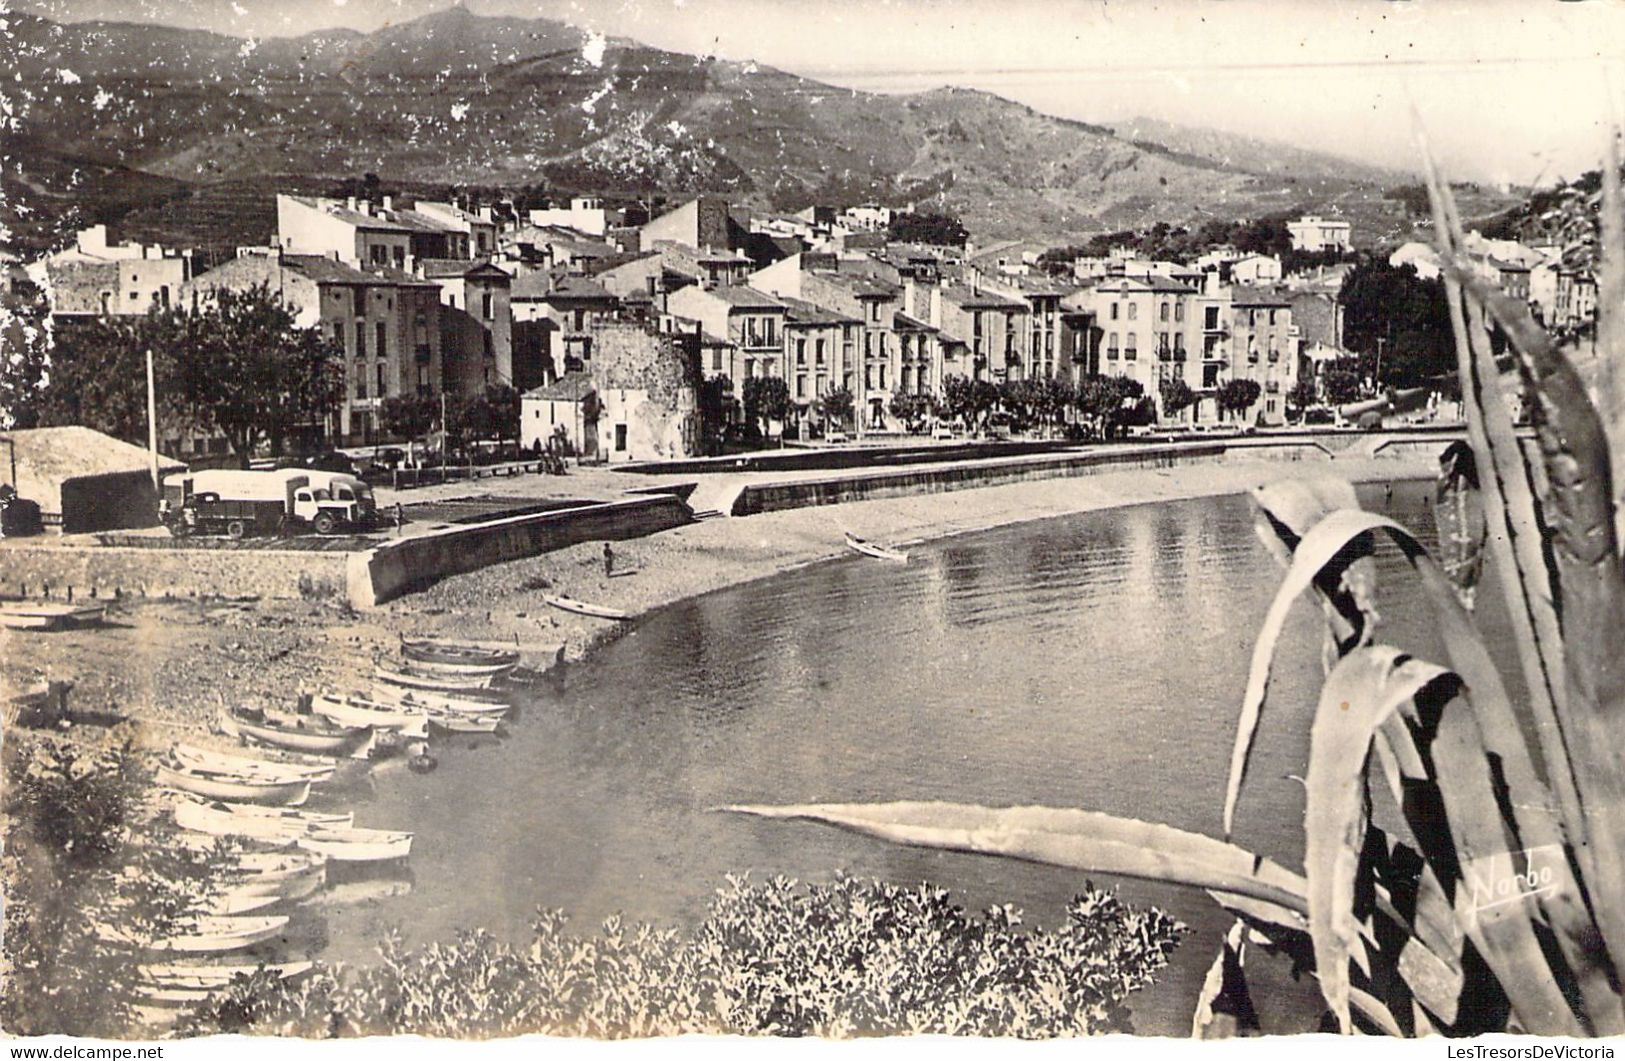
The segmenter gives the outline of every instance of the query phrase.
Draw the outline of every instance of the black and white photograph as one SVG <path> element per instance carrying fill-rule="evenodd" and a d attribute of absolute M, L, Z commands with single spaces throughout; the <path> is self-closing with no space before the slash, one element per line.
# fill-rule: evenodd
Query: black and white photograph
<path fill-rule="evenodd" d="M 970 1044 L 1108 1037 L 1115 1057 L 1145 1040 L 1368 1036 L 1478 1040 L 1606 1058 L 1625 1031 L 1625 0 L 0 0 L 0 1035 L 24 1043 L 346 1040 L 354 1051 L 515 1040 L 825 1039 L 949 1036 Z"/>

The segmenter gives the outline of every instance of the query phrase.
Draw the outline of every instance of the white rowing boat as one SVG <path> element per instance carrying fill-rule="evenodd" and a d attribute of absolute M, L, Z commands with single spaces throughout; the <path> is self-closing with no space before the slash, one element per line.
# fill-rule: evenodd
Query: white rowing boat
<path fill-rule="evenodd" d="M 350 829 L 314 831 L 299 838 L 295 843 L 302 849 L 318 853 L 338 862 L 361 862 L 384 861 L 404 858 L 409 855 L 413 838 L 413 833 L 376 829 L 354 828 Z"/>
<path fill-rule="evenodd" d="M 245 964 L 214 965 L 183 963 L 159 963 L 138 965 L 138 972 L 153 985 L 167 989 L 208 991 L 226 986 L 239 976 L 250 976 L 262 971 L 271 973 L 282 979 L 290 979 L 304 974 L 315 966 L 310 960 L 283 963 L 259 965 Z"/>
<path fill-rule="evenodd" d="M 247 948 L 279 935 L 287 926 L 290 917 L 283 915 L 226 916 L 204 915 L 185 920 L 178 925 L 176 934 L 160 939 L 143 938 L 116 926 L 100 925 L 96 930 L 98 935 L 106 941 L 142 947 L 152 951 L 190 953 L 220 953 Z"/>
<path fill-rule="evenodd" d="M 161 786 L 182 792 L 214 799 L 282 806 L 300 806 L 309 799 L 311 782 L 307 779 L 288 781 L 268 781 L 221 777 L 216 775 L 202 774 L 160 763 L 155 770 L 157 783 Z"/>
<path fill-rule="evenodd" d="M 394 730 L 406 735 L 423 736 L 426 730 L 427 714 L 423 709 L 386 704 L 351 695 L 321 694 L 313 698 L 312 711 L 339 724 L 354 726 L 369 726 L 379 730 Z"/>
<path fill-rule="evenodd" d="M 512 703 L 504 696 L 472 694 L 453 695 L 375 683 L 371 700 L 400 709 L 425 711 L 433 713 L 501 717 L 512 710 Z"/>
<path fill-rule="evenodd" d="M 171 751 L 179 764 L 196 772 L 220 776 L 270 781 L 285 781 L 308 780 L 314 783 L 331 779 L 336 768 L 331 764 L 309 766 L 214 751 L 185 743 L 177 743 Z"/>
<path fill-rule="evenodd" d="M 184 800 L 176 802 L 172 812 L 175 822 L 181 828 L 218 837 L 237 837 L 287 846 L 314 829 L 337 828 L 341 826 L 284 817 L 234 813 L 222 804 Z"/>
<path fill-rule="evenodd" d="M 237 803 L 219 800 L 203 800 L 193 796 L 176 796 L 175 804 L 185 803 L 208 809 L 216 813 L 225 813 L 260 820 L 269 820 L 302 825 L 308 828 L 344 828 L 353 825 L 354 815 L 353 811 L 315 811 Z"/>
<path fill-rule="evenodd" d="M 908 554 L 904 552 L 870 542 L 849 533 L 846 536 L 846 546 L 855 552 L 872 558 L 896 562 L 907 562 Z"/>
<path fill-rule="evenodd" d="M 494 675 L 463 675 L 429 674 L 379 663 L 375 665 L 374 676 L 377 681 L 398 686 L 444 693 L 457 693 L 489 689 L 495 680 Z"/>
<path fill-rule="evenodd" d="M 561 595 L 544 595 L 544 601 L 552 607 L 571 613 L 610 620 L 625 621 L 631 618 L 630 614 L 621 610 L 599 605 L 592 604 Z"/>
<path fill-rule="evenodd" d="M 340 726 L 326 719 L 268 711 L 246 711 L 242 709 L 231 709 L 222 713 L 219 723 L 221 732 L 245 741 L 298 752 L 365 759 L 370 753 L 375 735 L 370 727 Z"/>
<path fill-rule="evenodd" d="M 428 719 L 429 734 L 439 736 L 472 735 L 489 735 L 497 732 L 501 724 L 501 718 L 490 716 L 476 716 L 430 711 Z"/>
<path fill-rule="evenodd" d="M 0 627 L 20 630 L 47 631 L 96 624 L 104 619 L 106 607 L 98 605 L 75 605 L 62 602 L 38 601 L 0 601 Z"/>

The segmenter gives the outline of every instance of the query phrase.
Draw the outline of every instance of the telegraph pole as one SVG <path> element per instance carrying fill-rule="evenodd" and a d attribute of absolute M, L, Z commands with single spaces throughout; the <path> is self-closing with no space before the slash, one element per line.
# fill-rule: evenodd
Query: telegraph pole
<path fill-rule="evenodd" d="M 157 442 L 156 406 L 154 360 L 151 348 L 146 351 L 146 368 L 148 431 L 151 468 L 151 476 L 155 491 L 161 492 L 159 461 Z"/>

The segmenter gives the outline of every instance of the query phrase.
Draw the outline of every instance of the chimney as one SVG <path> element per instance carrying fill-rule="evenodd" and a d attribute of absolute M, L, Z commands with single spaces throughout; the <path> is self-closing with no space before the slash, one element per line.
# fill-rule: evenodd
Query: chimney
<path fill-rule="evenodd" d="M 932 327 L 941 329 L 942 323 L 942 294 L 941 285 L 931 287 L 930 293 L 929 322 Z"/>
<path fill-rule="evenodd" d="M 346 202 L 347 208 L 352 211 L 356 211 L 358 208 L 358 202 L 356 196 L 348 196 Z"/>
<path fill-rule="evenodd" d="M 393 208 L 393 195 L 384 195 L 382 198 L 382 209 L 385 211 L 391 211 Z"/>

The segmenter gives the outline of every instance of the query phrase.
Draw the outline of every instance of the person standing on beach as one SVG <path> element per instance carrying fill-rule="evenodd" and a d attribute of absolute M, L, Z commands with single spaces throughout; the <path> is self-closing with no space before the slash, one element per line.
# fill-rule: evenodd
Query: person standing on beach
<path fill-rule="evenodd" d="M 612 577 L 614 558 L 614 553 L 610 542 L 605 542 L 603 549 L 603 560 L 605 577 Z"/>

